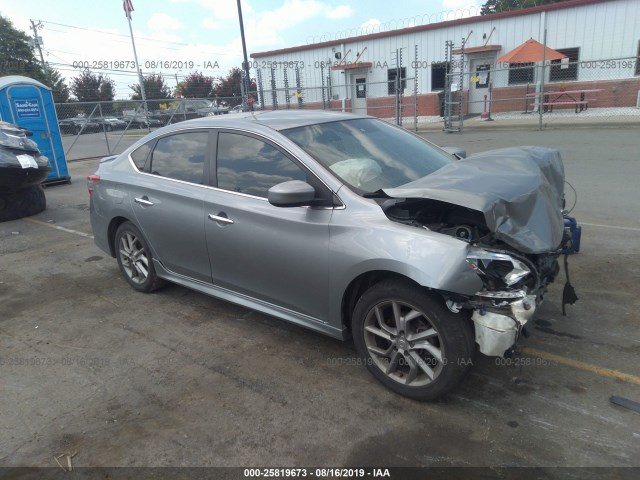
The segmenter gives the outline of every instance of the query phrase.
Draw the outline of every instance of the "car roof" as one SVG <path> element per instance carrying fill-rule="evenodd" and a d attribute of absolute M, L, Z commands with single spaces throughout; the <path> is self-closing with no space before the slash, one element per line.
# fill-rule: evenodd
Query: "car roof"
<path fill-rule="evenodd" d="M 226 115 L 221 115 L 205 117 L 186 121 L 175 124 L 176 130 L 186 127 L 194 128 L 201 127 L 246 127 L 250 124 L 258 124 L 276 130 L 282 130 L 310 125 L 346 120 L 351 120 L 361 118 L 372 118 L 365 115 L 359 115 L 348 113 L 327 111 L 323 110 L 280 110 L 276 111 L 264 111 L 244 112 L 232 116 Z"/>

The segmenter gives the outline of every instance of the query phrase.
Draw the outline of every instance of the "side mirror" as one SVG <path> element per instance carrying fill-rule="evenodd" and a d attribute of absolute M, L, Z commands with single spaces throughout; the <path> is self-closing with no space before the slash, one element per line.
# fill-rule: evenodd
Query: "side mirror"
<path fill-rule="evenodd" d="M 316 197 L 315 189 L 307 183 L 299 180 L 292 180 L 275 185 L 268 190 L 268 201 L 273 205 L 279 207 L 285 207 L 306 206 L 311 205 Z"/>
<path fill-rule="evenodd" d="M 458 158 L 458 159 L 462 159 L 466 158 L 466 150 L 463 149 L 458 147 L 448 146 L 443 146 L 445 147 L 440 147 L 448 153 Z"/>

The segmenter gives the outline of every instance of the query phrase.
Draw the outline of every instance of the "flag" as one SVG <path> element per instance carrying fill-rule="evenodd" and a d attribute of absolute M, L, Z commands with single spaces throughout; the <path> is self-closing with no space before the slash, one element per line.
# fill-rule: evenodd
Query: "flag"
<path fill-rule="evenodd" d="M 131 20 L 131 12 L 134 11 L 134 6 L 133 8 L 132 0 L 123 0 L 123 8 L 128 19 Z"/>

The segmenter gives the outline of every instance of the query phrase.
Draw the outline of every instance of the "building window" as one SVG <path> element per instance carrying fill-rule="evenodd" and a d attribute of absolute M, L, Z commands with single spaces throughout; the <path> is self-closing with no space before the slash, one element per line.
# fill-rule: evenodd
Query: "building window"
<path fill-rule="evenodd" d="M 557 51 L 566 55 L 569 59 L 553 60 L 551 62 L 549 81 L 562 81 L 577 80 L 578 74 L 579 48 L 570 48 L 568 49 L 557 49 Z"/>
<path fill-rule="evenodd" d="M 640 75 L 640 40 L 638 43 L 638 48 L 636 62 L 635 71 L 635 75 Z"/>
<path fill-rule="evenodd" d="M 450 73 L 450 62 L 438 62 L 436 63 L 432 63 L 431 68 L 431 91 L 444 90 L 446 83 L 446 75 Z"/>
<path fill-rule="evenodd" d="M 517 63 L 515 64 L 510 64 L 508 74 L 508 85 L 517 84 L 534 83 L 534 63 Z"/>
<path fill-rule="evenodd" d="M 399 72 L 400 74 L 400 78 L 399 87 L 402 92 L 406 87 L 406 67 L 402 67 L 400 68 L 393 68 L 388 70 L 388 95 L 396 95 L 396 84 L 395 82 Z"/>

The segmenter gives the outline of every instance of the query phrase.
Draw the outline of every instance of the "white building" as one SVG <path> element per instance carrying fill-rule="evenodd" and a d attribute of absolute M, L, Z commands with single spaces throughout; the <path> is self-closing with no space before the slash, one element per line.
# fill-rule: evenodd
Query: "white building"
<path fill-rule="evenodd" d="M 561 90 L 592 89 L 597 91 L 589 106 L 635 106 L 640 88 L 640 0 L 568 0 L 563 2 L 513 11 L 440 22 L 252 54 L 252 68 L 257 71 L 263 104 L 268 108 L 275 100 L 281 108 L 288 99 L 293 109 L 298 101 L 307 108 L 331 101 L 331 107 L 363 112 L 378 116 L 389 116 L 389 96 L 394 94 L 394 80 L 400 73 L 404 94 L 417 94 L 417 115 L 438 115 L 440 108 L 437 94 L 445 88 L 445 68 L 456 73 L 462 65 L 462 82 L 465 93 L 465 108 L 468 113 L 480 113 L 491 78 L 493 111 L 523 110 L 527 96 L 541 80 L 540 64 L 496 65 L 496 59 L 532 38 L 543 44 L 546 25 L 546 45 L 566 55 L 569 61 L 553 61 L 545 71 L 545 84 Z M 445 65 L 447 40 L 455 44 L 453 62 Z M 402 12 L 402 16 L 409 16 L 413 12 Z M 398 51 L 402 57 L 399 64 Z"/>

